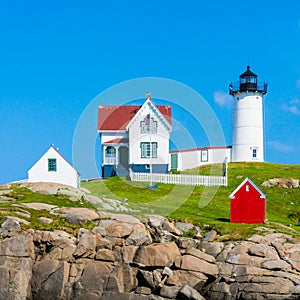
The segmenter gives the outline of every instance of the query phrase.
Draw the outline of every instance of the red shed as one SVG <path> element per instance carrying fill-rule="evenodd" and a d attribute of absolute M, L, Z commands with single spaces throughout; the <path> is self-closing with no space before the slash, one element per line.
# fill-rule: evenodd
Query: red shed
<path fill-rule="evenodd" d="M 230 196 L 230 222 L 236 223 L 259 224 L 265 222 L 266 210 L 266 197 L 262 191 L 247 177 L 235 190 Z"/>

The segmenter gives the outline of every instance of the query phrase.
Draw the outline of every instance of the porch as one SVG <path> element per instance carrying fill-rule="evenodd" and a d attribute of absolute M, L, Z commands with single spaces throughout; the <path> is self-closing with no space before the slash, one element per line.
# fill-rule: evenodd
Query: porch
<path fill-rule="evenodd" d="M 129 153 L 128 144 L 127 144 L 121 143 L 123 144 L 104 144 L 103 147 L 103 156 L 102 173 L 102 177 L 109 177 L 117 175 L 118 176 L 127 176 L 129 173 Z"/>

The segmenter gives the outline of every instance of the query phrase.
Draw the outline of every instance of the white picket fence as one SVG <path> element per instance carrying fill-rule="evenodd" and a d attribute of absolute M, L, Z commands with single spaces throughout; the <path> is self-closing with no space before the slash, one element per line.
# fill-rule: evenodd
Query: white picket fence
<path fill-rule="evenodd" d="M 130 177 L 132 181 L 147 182 L 159 183 L 170 184 L 187 185 L 196 186 L 227 186 L 227 177 L 225 176 L 198 175 L 174 174 L 151 173 L 146 173 L 134 172 L 130 171 Z"/>

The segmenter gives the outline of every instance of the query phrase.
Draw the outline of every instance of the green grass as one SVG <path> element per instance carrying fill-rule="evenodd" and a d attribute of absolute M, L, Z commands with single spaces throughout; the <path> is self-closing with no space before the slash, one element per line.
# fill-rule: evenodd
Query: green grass
<path fill-rule="evenodd" d="M 230 206 L 229 196 L 232 192 L 247 176 L 267 195 L 267 223 L 262 225 L 279 232 L 289 233 L 300 237 L 300 226 L 296 226 L 300 217 L 300 189 L 281 189 L 276 187 L 266 188 L 261 186 L 262 182 L 271 178 L 300 178 L 300 165 L 285 165 L 266 163 L 229 163 L 228 168 L 228 187 L 198 187 L 157 184 L 159 189 L 151 189 L 147 188 L 148 183 L 131 182 L 124 178 L 115 177 L 99 181 L 82 183 L 82 187 L 88 188 L 93 194 L 101 198 L 120 199 L 128 199 L 129 207 L 139 211 L 131 213 L 142 217 L 148 214 L 157 214 L 166 216 L 173 220 L 191 222 L 206 230 L 215 229 L 220 234 L 229 235 L 228 239 L 241 239 L 249 236 L 256 232 L 255 228 L 261 225 L 234 224 L 229 222 Z M 16 201 L 0 203 L 0 217 L 8 214 L 18 216 L 18 212 L 26 211 L 30 213 L 30 218 L 23 217 L 32 223 L 29 227 L 42 230 L 50 230 L 59 229 L 76 234 L 79 227 L 91 228 L 93 224 L 76 225 L 68 224 L 63 217 L 52 215 L 46 210 L 35 210 L 27 208 L 19 208 L 13 205 L 31 202 L 38 202 L 50 204 L 60 207 L 84 207 L 93 208 L 93 206 L 81 200 L 73 201 L 62 195 L 43 195 L 35 193 L 25 188 L 20 188 L 15 184 L 9 196 L 13 197 Z M 186 174 L 222 175 L 222 165 L 206 166 L 185 171 Z M 55 221 L 51 224 L 43 224 L 37 220 L 42 216 L 49 217 Z M 293 224 L 289 228 L 287 224 Z"/>
<path fill-rule="evenodd" d="M 94 194 L 100 197 L 105 197 L 117 199 L 127 198 L 132 208 L 139 209 L 141 214 L 158 214 L 167 216 L 171 219 L 175 220 L 192 222 L 204 228 L 214 228 L 221 234 L 228 234 L 237 239 L 246 237 L 256 232 L 255 229 L 259 225 L 234 224 L 229 222 L 230 206 L 229 196 L 234 189 L 248 176 L 266 194 L 267 200 L 267 223 L 262 226 L 281 232 L 287 232 L 300 236 L 300 227 L 296 226 L 300 215 L 300 189 L 281 189 L 276 187 L 266 188 L 261 186 L 262 182 L 269 179 L 277 177 L 284 178 L 300 178 L 300 166 L 296 165 L 283 165 L 267 163 L 230 163 L 228 166 L 228 187 L 197 187 L 179 186 L 158 184 L 158 190 L 152 190 L 147 188 L 147 183 L 133 183 L 123 178 L 116 177 L 97 182 L 91 182 L 83 183 L 82 186 L 87 188 Z M 183 173 L 192 174 L 211 174 L 218 175 L 222 174 L 222 165 L 215 165 L 213 166 L 206 166 L 186 171 Z M 291 228 L 287 227 L 288 224 L 294 224 Z"/>

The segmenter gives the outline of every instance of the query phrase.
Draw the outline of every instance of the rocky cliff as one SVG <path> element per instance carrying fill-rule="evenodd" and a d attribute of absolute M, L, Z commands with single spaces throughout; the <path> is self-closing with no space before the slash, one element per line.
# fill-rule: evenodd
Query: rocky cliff
<path fill-rule="evenodd" d="M 258 228 L 260 233 L 244 241 L 226 241 L 214 231 L 203 232 L 193 224 L 178 222 L 173 224 L 166 217 L 149 215 L 142 223 L 138 218 L 129 215 L 104 212 L 104 209 L 119 211 L 130 211 L 126 204 L 116 200 L 100 199 L 83 191 L 50 184 L 31 184 L 27 183 L 20 186 L 42 194 L 63 195 L 80 205 L 85 201 L 101 207 L 97 210 L 83 207 L 62 207 L 40 202 L 17 202 L 17 198 L 23 196 L 18 192 L 12 193 L 13 187 L 9 185 L 0 187 L 0 202 L 4 205 L 0 210 L 2 216 L 0 232 L 0 299 L 11 300 L 27 299 L 34 300 L 58 299 L 73 300 L 120 299 L 133 300 L 170 299 L 300 299 L 300 242 L 291 236 L 272 232 L 263 227 Z M 77 228 L 72 234 L 62 230 L 32 230 L 30 221 L 32 214 L 41 215 L 36 220 L 42 224 L 51 224 L 62 218 L 69 224 L 76 224 Z"/>
<path fill-rule="evenodd" d="M 155 299 L 300 299 L 300 244 L 289 235 L 271 233 L 264 235 L 255 235 L 245 241 L 235 242 L 218 242 L 216 232 L 211 231 L 202 237 L 198 229 L 191 224 L 185 223 L 172 223 L 162 216 L 149 216 L 147 224 L 142 223 L 134 217 L 114 214 L 111 219 L 100 219 L 91 230 L 81 228 L 75 237 L 63 231 L 54 231 L 22 230 L 18 221 L 10 216 L 6 218 L 0 230 L 0 299 L 73 299 L 95 300 L 100 299 L 128 299 L 132 300 Z M 194 231 L 197 238 L 182 237 L 186 231 Z"/>

